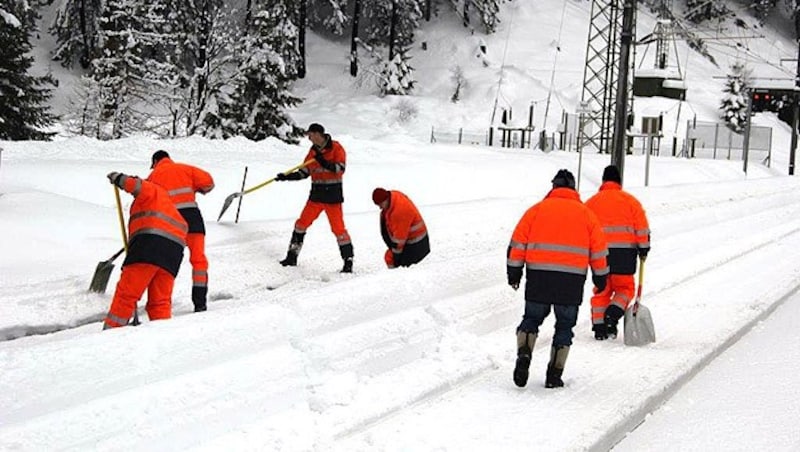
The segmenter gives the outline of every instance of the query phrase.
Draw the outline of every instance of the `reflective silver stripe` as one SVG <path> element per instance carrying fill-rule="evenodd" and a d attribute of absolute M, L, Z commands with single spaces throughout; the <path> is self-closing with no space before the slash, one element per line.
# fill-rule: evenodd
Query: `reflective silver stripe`
<path fill-rule="evenodd" d="M 645 228 L 645 229 L 636 230 L 635 233 L 637 235 L 643 235 L 650 234 L 650 232 L 651 232 L 649 228 Z"/>
<path fill-rule="evenodd" d="M 612 233 L 625 232 L 634 233 L 634 228 L 631 226 L 603 226 L 602 230 L 606 233 Z"/>
<path fill-rule="evenodd" d="M 584 277 L 587 273 L 585 266 L 580 268 L 573 266 L 557 264 L 528 263 L 526 267 L 529 270 L 538 270 L 555 271 L 573 274 L 584 275 Z"/>
<path fill-rule="evenodd" d="M 346 164 L 344 163 L 335 163 L 334 165 L 336 172 L 345 172 L 346 166 Z"/>
<path fill-rule="evenodd" d="M 424 221 L 419 221 L 421 222 L 416 223 L 410 227 L 410 231 L 416 231 L 423 228 L 425 226 Z"/>
<path fill-rule="evenodd" d="M 402 253 L 402 249 L 398 248 L 392 248 L 392 252 L 398 254 Z"/>
<path fill-rule="evenodd" d="M 594 275 L 597 276 L 601 276 L 609 274 L 610 271 L 608 266 L 605 267 L 600 269 L 597 269 L 593 268 L 592 270 Z"/>
<path fill-rule="evenodd" d="M 135 214 L 130 217 L 130 221 L 142 218 L 149 217 L 154 217 L 159 219 L 165 221 L 171 225 L 183 231 L 188 231 L 188 226 L 184 223 L 178 220 L 172 218 L 160 212 L 154 211 L 143 211 Z"/>
<path fill-rule="evenodd" d="M 306 231 L 306 229 L 298 228 L 300 227 L 295 227 L 293 231 L 299 234 L 304 234 Z"/>
<path fill-rule="evenodd" d="M 577 254 L 584 255 L 584 256 L 589 255 L 589 249 L 584 247 L 580 247 L 565 245 L 556 244 L 540 243 L 528 243 L 526 248 L 529 250 L 536 250 L 553 251 Z"/>
<path fill-rule="evenodd" d="M 598 259 L 602 257 L 606 257 L 609 253 L 607 248 L 595 253 L 589 255 L 590 260 L 594 260 Z"/>
<path fill-rule="evenodd" d="M 640 242 L 638 246 L 638 248 L 650 248 L 650 242 L 648 241 L 644 241 L 646 242 Z"/>
<path fill-rule="evenodd" d="M 524 244 L 513 240 L 511 240 L 509 244 L 509 248 L 516 249 L 524 251 L 526 248 Z"/>
<path fill-rule="evenodd" d="M 109 312 L 106 317 L 106 320 L 110 320 L 117 323 L 118 324 L 123 325 L 127 325 L 129 320 L 129 318 L 124 319 Z"/>
<path fill-rule="evenodd" d="M 517 260 L 507 259 L 507 266 L 514 267 L 522 267 L 524 263 L 524 261 L 522 260 Z"/>
<path fill-rule="evenodd" d="M 200 288 L 207 287 L 207 282 L 205 282 L 193 281 L 192 287 L 198 287 Z"/>
<path fill-rule="evenodd" d="M 605 323 L 604 318 L 600 317 L 602 318 L 597 319 L 593 319 L 593 324 L 603 324 Z"/>
<path fill-rule="evenodd" d="M 337 244 L 341 246 L 342 245 L 350 244 L 351 242 L 349 234 L 345 233 L 345 234 L 338 235 L 336 236 L 337 242 Z"/>
<path fill-rule="evenodd" d="M 183 246 L 187 246 L 184 240 L 177 236 L 156 228 L 145 228 L 135 232 L 130 238 L 132 239 L 136 236 L 143 234 L 148 234 L 161 236 L 177 243 Z"/>
<path fill-rule="evenodd" d="M 183 203 L 174 204 L 177 209 L 191 208 L 198 207 L 198 204 L 195 202 L 185 202 Z"/>
<path fill-rule="evenodd" d="M 604 307 L 592 307 L 591 310 L 592 313 L 604 313 L 606 308 Z"/>
<path fill-rule="evenodd" d="M 211 191 L 215 188 L 215 185 L 213 183 L 208 186 L 199 188 L 198 191 L 199 192 L 203 194 L 205 194 Z"/>
<path fill-rule="evenodd" d="M 425 238 L 427 237 L 427 233 L 424 233 L 424 234 L 416 238 L 409 240 L 407 240 L 407 244 L 412 244 L 417 243 L 421 241 Z"/>
<path fill-rule="evenodd" d="M 625 249 L 630 248 L 638 248 L 638 246 L 636 242 L 630 241 L 632 242 L 610 242 L 607 244 L 608 248 L 621 248 Z"/>
<path fill-rule="evenodd" d="M 207 271 L 203 270 L 194 270 L 193 269 L 192 274 L 193 277 L 198 276 L 207 277 Z"/>
<path fill-rule="evenodd" d="M 132 193 L 133 196 L 136 197 L 140 194 L 142 186 L 142 180 L 138 178 L 134 178 L 136 179 L 136 184 Z"/>
<path fill-rule="evenodd" d="M 312 181 L 312 184 L 322 185 L 326 185 L 341 184 L 343 179 L 341 178 L 337 178 L 339 179 L 316 180 Z"/>
<path fill-rule="evenodd" d="M 169 196 L 173 196 L 181 194 L 189 193 L 193 193 L 193 191 L 191 187 L 182 187 L 174 189 L 168 191 Z"/>
<path fill-rule="evenodd" d="M 310 174 L 309 170 L 306 168 L 301 168 L 301 169 L 297 171 L 304 177 L 302 178 L 308 177 Z"/>

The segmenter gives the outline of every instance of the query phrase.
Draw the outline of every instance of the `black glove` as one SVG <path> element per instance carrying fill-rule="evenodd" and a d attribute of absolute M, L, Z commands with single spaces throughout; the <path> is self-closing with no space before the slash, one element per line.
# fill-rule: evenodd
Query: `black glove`
<path fill-rule="evenodd" d="M 522 267 L 507 267 L 507 272 L 508 284 L 515 290 L 517 290 L 521 282 L 522 274 Z"/>
<path fill-rule="evenodd" d="M 107 178 L 108 178 L 111 184 L 119 186 L 119 183 L 123 174 L 118 172 L 111 172 L 107 174 Z"/>
<path fill-rule="evenodd" d="M 392 252 L 393 259 L 393 263 L 395 267 L 399 267 L 402 266 L 402 255 L 399 253 Z"/>
<path fill-rule="evenodd" d="M 278 173 L 275 177 L 275 180 L 280 181 L 284 181 L 288 180 L 288 178 L 286 174 L 282 173 Z"/>
<path fill-rule="evenodd" d="M 643 261 L 646 260 L 648 254 L 650 250 L 650 248 L 648 247 L 646 248 L 639 248 L 638 251 L 639 258 Z"/>
<path fill-rule="evenodd" d="M 595 287 L 596 287 L 598 292 L 602 292 L 606 287 L 607 281 L 607 275 L 593 275 L 592 278 L 593 283 Z"/>

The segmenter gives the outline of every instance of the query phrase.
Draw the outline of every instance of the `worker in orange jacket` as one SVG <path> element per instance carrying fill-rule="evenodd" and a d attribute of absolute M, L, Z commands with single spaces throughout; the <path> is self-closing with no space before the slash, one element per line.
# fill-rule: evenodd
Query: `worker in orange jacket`
<path fill-rule="evenodd" d="M 526 275 L 525 294 L 525 309 L 522 321 L 517 329 L 517 358 L 513 378 L 517 386 L 524 387 L 527 382 L 531 356 L 540 326 L 553 308 L 556 317 L 555 328 L 546 375 L 545 388 L 563 387 L 562 375 L 573 337 L 572 329 L 576 324 L 588 267 L 592 270 L 592 281 L 599 290 L 604 290 L 609 269 L 606 262 L 607 248 L 600 224 L 594 213 L 582 203 L 575 189 L 575 178 L 568 170 L 563 169 L 558 171 L 552 182 L 552 189 L 543 200 L 527 210 L 515 228 L 507 252 L 507 270 L 508 284 L 515 290 L 519 288 L 524 266 Z"/>
<path fill-rule="evenodd" d="M 166 190 L 170 198 L 188 225 L 187 245 L 190 253 L 190 262 L 192 266 L 192 292 L 191 296 L 195 312 L 207 311 L 208 275 L 209 262 L 205 254 L 205 230 L 204 221 L 195 198 L 195 193 L 208 194 L 214 187 L 214 180 L 209 173 L 197 167 L 186 164 L 174 162 L 166 151 L 158 150 L 152 155 L 151 164 L 152 171 L 146 180 L 157 184 Z"/>
<path fill-rule="evenodd" d="M 170 199 L 166 191 L 158 185 L 139 178 L 111 171 L 107 176 L 110 182 L 135 197 L 130 209 L 129 230 L 127 253 L 108 314 L 105 318 L 103 329 L 125 326 L 134 313 L 138 302 L 146 289 L 148 293 L 146 308 L 150 320 L 171 319 L 171 300 L 174 281 L 182 261 L 188 226 Z"/>
<path fill-rule="evenodd" d="M 616 338 L 618 331 L 617 325 L 634 295 L 635 289 L 633 276 L 636 272 L 637 256 L 644 262 L 650 249 L 650 232 L 649 225 L 645 212 L 640 203 L 635 197 L 622 189 L 620 172 L 616 166 L 610 164 L 604 170 L 599 192 L 586 201 L 586 205 L 596 214 L 602 225 L 609 250 L 608 262 L 610 269 L 609 281 L 605 289 L 595 293 L 591 299 L 593 331 L 597 340 L 604 340 L 608 338 Z"/>
<path fill-rule="evenodd" d="M 276 181 L 295 181 L 311 177 L 311 188 L 308 200 L 295 224 L 286 257 L 279 262 L 284 266 L 296 266 L 299 253 L 307 230 L 324 210 L 332 231 L 336 238 L 344 264 L 341 273 L 352 273 L 353 249 L 350 236 L 345 226 L 343 216 L 343 177 L 346 167 L 346 153 L 341 144 L 331 138 L 322 125 L 313 122 L 307 130 L 307 137 L 313 143 L 304 161 L 313 160 L 309 165 L 289 174 L 280 173 L 276 175 Z"/>
<path fill-rule="evenodd" d="M 414 203 L 403 193 L 396 190 L 388 191 L 379 187 L 374 190 L 372 196 L 373 202 L 381 208 L 380 222 L 381 235 L 388 248 L 384 257 L 388 268 L 407 267 L 421 261 L 430 251 L 429 239 L 426 225 Z"/>

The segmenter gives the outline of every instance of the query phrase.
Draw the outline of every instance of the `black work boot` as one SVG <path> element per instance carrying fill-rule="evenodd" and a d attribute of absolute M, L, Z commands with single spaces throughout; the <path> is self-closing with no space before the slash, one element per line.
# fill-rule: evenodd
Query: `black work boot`
<path fill-rule="evenodd" d="M 290 249 L 287 253 L 286 258 L 280 261 L 279 261 L 282 266 L 296 266 L 297 264 L 297 260 L 298 254 Z"/>
<path fill-rule="evenodd" d="M 592 329 L 594 332 L 596 340 L 604 340 L 608 339 L 608 329 L 606 323 L 600 324 L 593 324 Z"/>
<path fill-rule="evenodd" d="M 564 383 L 561 377 L 562 377 L 565 364 L 569 351 L 570 346 L 553 346 L 551 349 L 551 357 L 547 368 L 545 386 L 547 388 L 559 388 L 564 386 Z"/>
<path fill-rule="evenodd" d="M 342 267 L 341 273 L 352 273 L 353 260 L 352 256 L 344 259 L 343 269 Z"/>
<path fill-rule="evenodd" d="M 522 331 L 517 331 L 517 340 L 518 354 L 513 375 L 514 383 L 519 387 L 525 387 L 528 379 L 532 351 L 537 337 L 537 333 L 530 333 Z"/>
<path fill-rule="evenodd" d="M 614 305 L 610 305 L 606 310 L 604 316 L 604 320 L 608 333 L 608 337 L 612 339 L 616 339 L 618 332 L 618 327 L 617 329 L 619 319 L 624 315 L 624 310 L 618 306 Z"/>

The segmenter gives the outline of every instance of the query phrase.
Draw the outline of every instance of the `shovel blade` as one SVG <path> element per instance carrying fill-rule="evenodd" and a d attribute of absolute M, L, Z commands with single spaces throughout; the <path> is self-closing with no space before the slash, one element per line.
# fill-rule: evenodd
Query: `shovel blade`
<path fill-rule="evenodd" d="M 97 264 L 95 272 L 91 281 L 89 291 L 97 293 L 105 293 L 111 274 L 114 268 L 114 264 L 110 261 L 102 261 Z"/>
<path fill-rule="evenodd" d="M 624 322 L 624 344 L 628 346 L 641 346 L 656 342 L 655 331 L 651 315 L 649 309 L 640 303 L 639 303 L 637 312 L 634 314 L 634 310 L 633 306 L 628 307 L 625 313 Z"/>
<path fill-rule="evenodd" d="M 221 218 L 226 211 L 230 206 L 234 200 L 238 197 L 242 196 L 242 192 L 237 192 L 230 195 L 226 198 L 224 202 L 220 213 L 217 220 L 218 222 L 222 219 Z"/>

